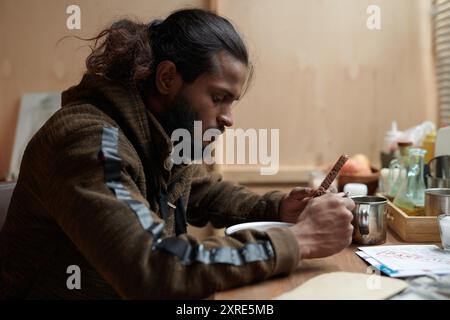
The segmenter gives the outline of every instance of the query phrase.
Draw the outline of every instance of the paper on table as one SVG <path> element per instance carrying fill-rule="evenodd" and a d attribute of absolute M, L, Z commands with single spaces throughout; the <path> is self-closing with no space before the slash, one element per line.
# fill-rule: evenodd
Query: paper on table
<path fill-rule="evenodd" d="M 378 261 L 364 252 L 362 251 L 358 251 L 355 253 L 376 269 L 385 274 L 391 277 L 396 278 L 405 278 L 409 277 L 422 276 L 432 274 L 443 275 L 448 274 L 448 271 L 443 270 L 442 272 L 438 270 L 431 272 L 427 270 L 396 270 L 389 268 Z"/>
<path fill-rule="evenodd" d="M 314 278 L 309 280 L 302 285 L 290 291 L 275 298 L 277 300 L 356 300 L 374 300 L 387 299 L 402 291 L 408 286 L 406 282 L 398 279 L 393 279 L 373 274 L 354 273 L 344 272 L 333 272 L 320 275 Z"/>
<path fill-rule="evenodd" d="M 386 270 L 380 270 L 391 276 L 398 276 L 396 277 L 427 274 L 431 273 L 442 274 L 450 273 L 450 253 L 447 252 L 434 245 L 398 245 L 396 246 L 382 246 L 362 247 L 358 248 L 375 261 L 368 261 L 369 257 L 365 257 L 358 253 L 357 254 L 362 257 L 374 266 L 378 263 L 382 268 L 386 268 Z"/>

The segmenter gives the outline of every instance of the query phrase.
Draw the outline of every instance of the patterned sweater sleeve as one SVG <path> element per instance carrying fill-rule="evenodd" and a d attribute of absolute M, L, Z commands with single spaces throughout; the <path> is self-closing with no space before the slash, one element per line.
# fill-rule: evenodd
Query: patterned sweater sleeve
<path fill-rule="evenodd" d="M 298 246 L 294 236 L 289 230 L 275 228 L 266 232 L 242 231 L 230 237 L 212 237 L 202 241 L 186 234 L 176 237 L 167 235 L 164 230 L 164 221 L 149 208 L 149 204 L 140 192 L 133 178 L 139 169 L 139 160 L 126 139 L 117 128 L 102 124 L 95 124 L 71 130 L 69 138 L 59 145 L 50 163 L 51 173 L 48 178 L 47 202 L 50 215 L 74 244 L 80 252 L 105 280 L 125 299 L 204 298 L 215 292 L 265 279 L 279 273 L 288 273 L 296 268 L 298 261 Z M 271 206 L 276 209 L 276 204 L 258 204 L 263 212 Z M 249 200 L 257 199 L 249 195 Z"/>

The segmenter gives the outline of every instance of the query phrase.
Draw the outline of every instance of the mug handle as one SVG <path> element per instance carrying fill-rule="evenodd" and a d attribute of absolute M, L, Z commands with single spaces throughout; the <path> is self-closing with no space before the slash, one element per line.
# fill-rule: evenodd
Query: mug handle
<path fill-rule="evenodd" d="M 358 218 L 358 225 L 359 231 L 361 235 L 365 235 L 369 234 L 369 221 L 370 205 L 368 204 L 360 204 Z"/>

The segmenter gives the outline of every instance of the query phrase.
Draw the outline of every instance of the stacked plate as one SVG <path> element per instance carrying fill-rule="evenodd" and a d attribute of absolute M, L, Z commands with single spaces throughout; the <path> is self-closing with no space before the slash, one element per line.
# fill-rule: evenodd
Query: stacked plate
<path fill-rule="evenodd" d="M 231 226 L 225 229 L 225 233 L 226 235 L 230 235 L 236 232 L 249 229 L 261 231 L 265 231 L 271 228 L 282 227 L 290 227 L 294 225 L 292 224 L 283 222 L 267 221 L 262 221 L 260 222 L 255 222 L 243 223 Z"/>

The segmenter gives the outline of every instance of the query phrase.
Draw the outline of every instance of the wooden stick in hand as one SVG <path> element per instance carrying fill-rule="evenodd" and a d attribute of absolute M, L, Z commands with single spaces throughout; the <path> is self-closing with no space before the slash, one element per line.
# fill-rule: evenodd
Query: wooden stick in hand
<path fill-rule="evenodd" d="M 341 155 L 330 171 L 327 175 L 318 189 L 313 193 L 312 197 L 317 197 L 325 194 L 328 189 L 331 185 L 337 176 L 340 170 L 349 158 L 349 156 L 347 155 Z"/>

